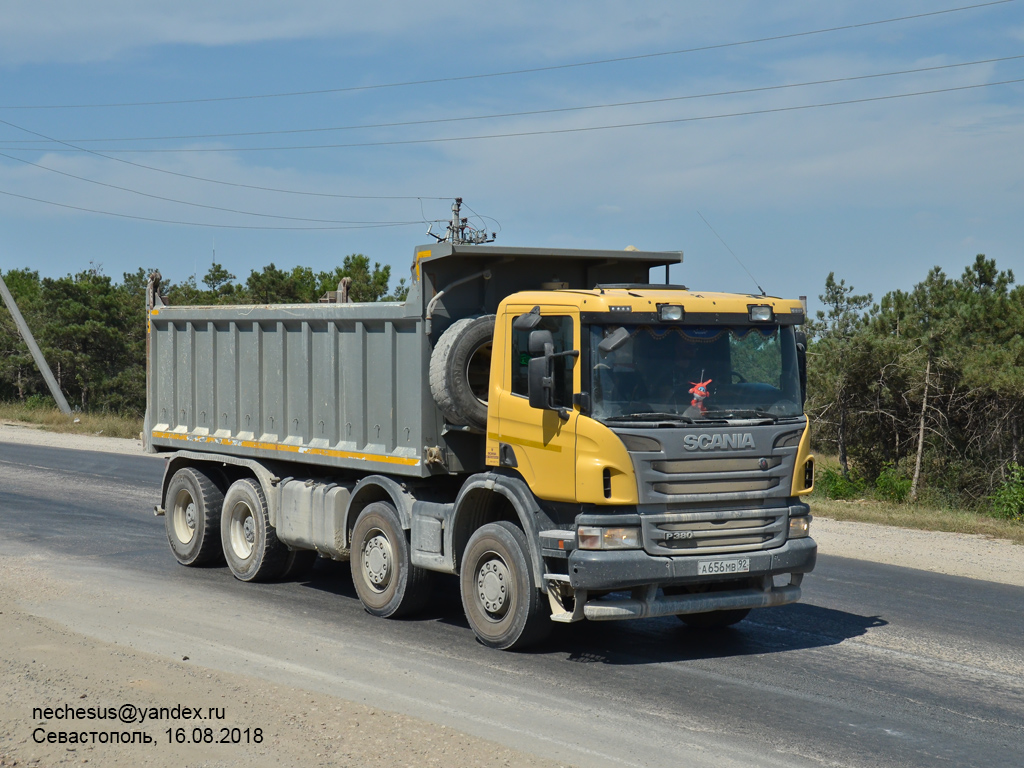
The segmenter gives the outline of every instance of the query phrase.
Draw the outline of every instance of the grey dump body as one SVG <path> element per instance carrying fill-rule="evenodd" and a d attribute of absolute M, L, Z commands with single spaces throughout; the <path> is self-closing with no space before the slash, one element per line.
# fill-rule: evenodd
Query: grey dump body
<path fill-rule="evenodd" d="M 146 432 L 149 451 L 190 450 L 348 470 L 414 477 L 471 472 L 484 468 L 479 434 L 447 428 L 427 385 L 431 351 L 440 334 L 458 318 L 493 313 L 502 299 L 516 291 L 540 289 L 544 284 L 559 283 L 586 290 L 598 283 L 647 283 L 650 268 L 679 260 L 679 255 L 633 251 L 562 250 L 437 244 L 416 249 L 410 294 L 405 302 L 298 304 L 259 306 L 158 306 L 151 316 Z"/>

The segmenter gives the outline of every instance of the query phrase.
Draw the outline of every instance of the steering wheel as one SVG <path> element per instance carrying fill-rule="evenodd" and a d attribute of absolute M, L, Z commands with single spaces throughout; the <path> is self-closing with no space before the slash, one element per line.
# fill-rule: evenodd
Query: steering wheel
<path fill-rule="evenodd" d="M 731 373 L 731 377 L 735 379 L 734 383 L 740 384 L 747 383 L 746 379 L 740 372 L 733 370 Z"/>

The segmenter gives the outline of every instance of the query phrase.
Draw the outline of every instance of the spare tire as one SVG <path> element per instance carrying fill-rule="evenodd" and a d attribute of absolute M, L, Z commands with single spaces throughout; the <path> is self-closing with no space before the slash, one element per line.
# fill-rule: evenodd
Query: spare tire
<path fill-rule="evenodd" d="M 495 322 L 495 315 L 486 315 L 481 317 L 460 319 L 447 328 L 439 339 L 431 355 L 429 377 L 431 392 L 437 405 L 450 423 L 485 430 L 487 419 L 487 404 L 492 344 Z"/>

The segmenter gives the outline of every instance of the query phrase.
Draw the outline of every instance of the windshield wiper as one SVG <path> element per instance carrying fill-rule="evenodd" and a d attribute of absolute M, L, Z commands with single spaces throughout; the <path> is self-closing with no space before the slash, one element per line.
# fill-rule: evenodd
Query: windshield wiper
<path fill-rule="evenodd" d="M 657 412 L 639 412 L 637 413 L 619 415 L 605 418 L 604 421 L 608 422 L 615 421 L 670 421 L 681 422 L 690 424 L 694 423 L 692 418 L 677 413 Z"/>
<path fill-rule="evenodd" d="M 777 415 L 764 410 L 756 409 L 746 409 L 724 410 L 708 411 L 708 415 L 714 414 L 720 418 L 725 418 L 748 419 L 752 418 L 765 419 L 770 419 L 773 423 L 778 422 L 782 418 L 796 418 L 794 417 L 786 417 Z"/>

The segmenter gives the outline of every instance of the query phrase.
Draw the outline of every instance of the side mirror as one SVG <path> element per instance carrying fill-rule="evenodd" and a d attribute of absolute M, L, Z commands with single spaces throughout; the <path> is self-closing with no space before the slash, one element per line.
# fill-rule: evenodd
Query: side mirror
<path fill-rule="evenodd" d="M 529 336 L 528 348 L 531 358 L 528 364 L 527 375 L 529 404 L 533 408 L 556 411 L 564 421 L 570 418 L 570 409 L 554 404 L 555 387 L 554 362 L 556 358 L 579 356 L 579 350 L 570 350 L 555 354 L 552 332 L 545 330 L 532 330 Z"/>
<path fill-rule="evenodd" d="M 799 376 L 801 392 L 801 406 L 806 402 L 807 380 L 807 344 L 806 333 L 803 331 L 796 331 L 795 336 Z"/>
<path fill-rule="evenodd" d="M 552 371 L 553 356 L 548 355 L 531 359 L 528 364 L 528 394 L 530 407 L 545 410 L 552 409 L 554 382 Z"/>
<path fill-rule="evenodd" d="M 546 330 L 535 330 L 530 333 L 528 340 L 528 351 L 531 356 L 535 356 L 542 355 L 549 356 L 553 353 L 554 347 L 553 337 L 551 332 Z"/>

